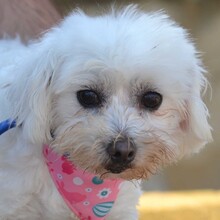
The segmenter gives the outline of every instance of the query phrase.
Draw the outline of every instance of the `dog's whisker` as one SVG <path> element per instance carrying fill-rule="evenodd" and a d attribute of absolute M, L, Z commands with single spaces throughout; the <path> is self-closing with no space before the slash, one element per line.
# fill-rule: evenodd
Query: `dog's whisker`
<path fill-rule="evenodd" d="M 86 173 L 89 169 L 89 167 L 86 167 L 83 172 L 84 173 Z"/>
<path fill-rule="evenodd" d="M 136 186 L 137 181 L 131 180 L 128 181 L 130 182 L 135 186 L 133 187 L 138 188 L 137 184 Z"/>
<path fill-rule="evenodd" d="M 107 171 L 103 173 L 98 177 L 101 179 L 103 179 L 105 175 L 110 173 L 111 172 Z"/>

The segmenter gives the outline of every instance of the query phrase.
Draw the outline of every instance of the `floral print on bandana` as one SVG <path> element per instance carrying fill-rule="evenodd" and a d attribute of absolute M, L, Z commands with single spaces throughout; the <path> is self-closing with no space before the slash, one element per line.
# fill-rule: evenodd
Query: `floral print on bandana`
<path fill-rule="evenodd" d="M 100 192 L 96 195 L 101 199 L 104 198 L 108 198 L 109 194 L 111 193 L 111 189 L 107 188 L 102 189 L 104 190 L 98 191 Z"/>
<path fill-rule="evenodd" d="M 55 184 L 62 197 L 70 209 L 78 216 L 80 220 L 104 220 L 106 216 L 110 211 L 113 206 L 119 192 L 121 183 L 124 181 L 120 179 L 107 179 L 103 180 L 96 176 L 78 168 L 72 162 L 68 161 L 66 156 L 61 156 L 55 153 L 49 146 L 45 145 L 43 151 L 43 153 L 48 169 Z"/>

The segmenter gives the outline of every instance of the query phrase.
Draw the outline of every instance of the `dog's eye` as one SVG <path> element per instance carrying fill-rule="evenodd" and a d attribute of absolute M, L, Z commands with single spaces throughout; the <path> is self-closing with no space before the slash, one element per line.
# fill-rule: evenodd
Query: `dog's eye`
<path fill-rule="evenodd" d="M 92 108 L 99 107 L 101 103 L 101 100 L 99 96 L 95 91 L 91 90 L 81 90 L 77 92 L 77 98 L 80 104 L 85 108 Z"/>
<path fill-rule="evenodd" d="M 160 106 L 162 102 L 162 95 L 156 92 L 150 91 L 146 93 L 142 96 L 141 101 L 141 105 L 148 110 L 153 111 L 157 110 Z"/>

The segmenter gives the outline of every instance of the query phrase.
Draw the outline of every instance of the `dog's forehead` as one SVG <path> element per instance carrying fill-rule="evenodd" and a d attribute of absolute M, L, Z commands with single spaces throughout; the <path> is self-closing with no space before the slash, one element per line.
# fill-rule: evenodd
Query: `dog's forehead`
<path fill-rule="evenodd" d="M 93 57 L 88 57 L 76 66 L 74 60 L 67 63 L 61 69 L 59 73 L 60 79 L 58 80 L 57 89 L 62 91 L 66 90 L 70 90 L 77 91 L 77 90 L 90 88 L 95 90 L 104 91 L 109 94 L 117 92 L 120 90 L 124 90 L 126 93 L 136 91 L 144 90 L 144 88 L 148 88 L 159 91 L 163 93 L 169 93 L 179 91 L 182 89 L 180 88 L 187 85 L 181 82 L 186 82 L 185 78 L 187 76 L 183 69 L 179 69 L 175 66 L 173 69 L 169 66 L 164 66 L 162 69 L 158 61 L 148 65 L 148 63 L 144 60 L 138 63 L 131 65 L 133 61 L 126 63 L 120 63 L 109 65 L 112 61 L 107 59 L 103 60 Z"/>
<path fill-rule="evenodd" d="M 118 90 L 123 89 L 129 90 L 130 86 L 136 83 L 137 76 L 130 74 L 127 72 L 120 71 L 116 69 L 110 68 L 104 67 L 106 68 L 99 68 L 91 70 L 87 69 L 84 70 L 80 72 L 75 73 L 73 72 L 70 76 L 70 78 L 69 83 L 74 85 L 74 88 L 79 89 L 88 89 L 86 88 L 102 91 L 106 91 L 113 92 Z"/>
<path fill-rule="evenodd" d="M 115 18 L 114 16 L 100 17 L 97 19 L 82 15 L 72 15 L 62 27 L 65 34 L 58 40 L 65 43 L 59 45 L 59 51 L 64 60 L 60 73 L 64 86 L 59 79 L 59 87 L 68 88 L 67 84 L 77 89 L 81 86 L 95 84 L 101 86 L 103 83 L 103 89 L 126 87 L 130 89 L 132 85 L 145 84 L 160 88 L 170 92 L 176 92 L 175 84 L 179 89 L 183 86 L 187 86 L 191 84 L 189 74 L 195 67 L 197 62 L 194 58 L 195 51 L 193 47 L 188 43 L 187 36 L 184 30 L 175 25 L 165 17 L 159 14 L 153 15 L 141 14 L 140 18 L 125 16 Z M 69 28 L 70 20 L 73 29 Z"/>

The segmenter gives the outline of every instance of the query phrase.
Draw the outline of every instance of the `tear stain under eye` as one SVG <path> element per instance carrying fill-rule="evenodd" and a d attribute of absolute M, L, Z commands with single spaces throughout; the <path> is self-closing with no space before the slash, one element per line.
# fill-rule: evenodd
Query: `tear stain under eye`
<path fill-rule="evenodd" d="M 187 131 L 189 126 L 188 120 L 186 119 L 185 119 L 181 121 L 180 122 L 179 124 L 182 131 Z"/>

